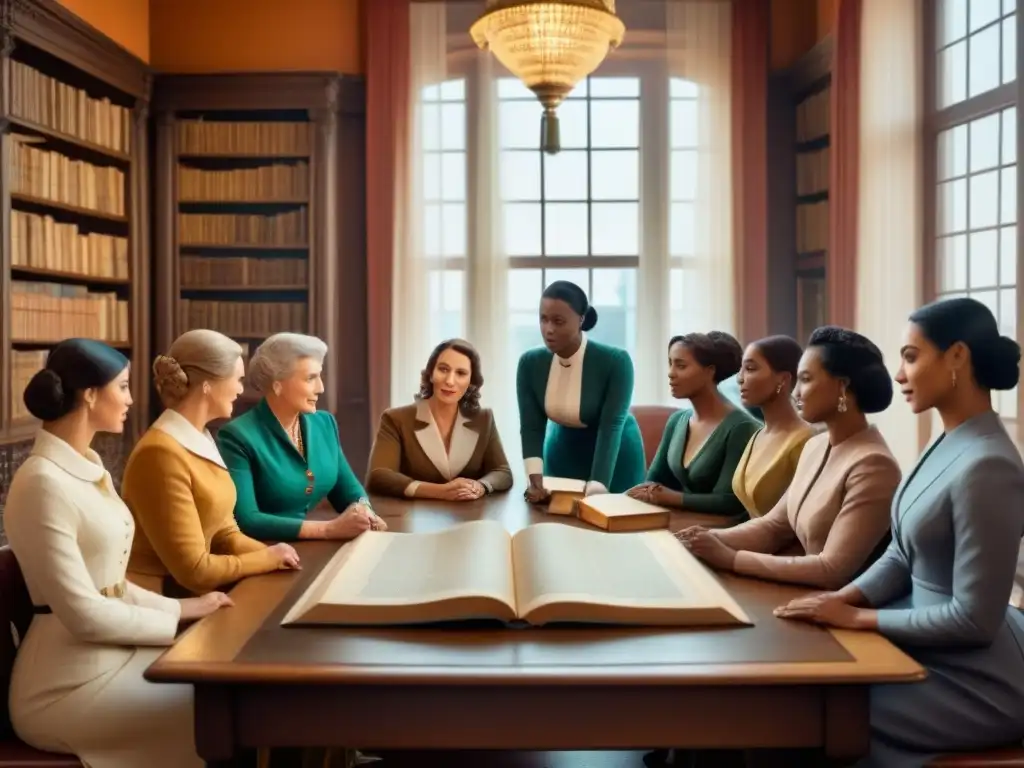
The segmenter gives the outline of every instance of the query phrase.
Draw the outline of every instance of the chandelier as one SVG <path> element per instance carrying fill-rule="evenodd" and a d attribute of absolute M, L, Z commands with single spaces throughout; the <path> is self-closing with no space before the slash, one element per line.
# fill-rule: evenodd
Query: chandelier
<path fill-rule="evenodd" d="M 485 12 L 471 27 L 470 34 L 479 49 L 490 49 L 499 62 L 531 90 L 543 106 L 541 126 L 541 147 L 548 154 L 556 154 L 560 147 L 557 108 L 578 83 L 600 65 L 610 50 L 621 44 L 625 30 L 624 24 L 615 14 L 615 0 L 488 0 Z"/>

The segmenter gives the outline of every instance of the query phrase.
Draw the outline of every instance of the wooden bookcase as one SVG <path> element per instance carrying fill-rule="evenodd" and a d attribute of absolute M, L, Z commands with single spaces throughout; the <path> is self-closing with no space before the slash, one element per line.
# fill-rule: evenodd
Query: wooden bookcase
<path fill-rule="evenodd" d="M 0 266 L 0 442 L 9 444 L 30 439 L 38 425 L 23 406 L 22 395 L 29 378 L 44 365 L 49 350 L 62 339 L 73 336 L 95 337 L 123 350 L 132 360 L 132 387 L 136 402 L 126 434 L 137 435 L 148 409 L 149 318 L 147 117 L 151 78 L 147 67 L 52 0 L 0 0 Z"/>
<path fill-rule="evenodd" d="M 213 328 L 233 337 L 251 352 L 266 337 L 280 330 L 316 334 L 329 345 L 324 378 L 338 370 L 339 308 L 342 298 L 337 293 L 339 274 L 339 115 L 343 102 L 362 101 L 362 84 L 333 73 L 289 74 L 158 76 L 154 90 L 156 129 L 154 177 L 155 291 L 154 347 L 165 351 L 180 333 L 198 327 Z M 320 406 L 335 412 L 339 405 L 338 388 L 328 386 Z M 248 390 L 234 412 L 239 413 L 259 397 Z"/>

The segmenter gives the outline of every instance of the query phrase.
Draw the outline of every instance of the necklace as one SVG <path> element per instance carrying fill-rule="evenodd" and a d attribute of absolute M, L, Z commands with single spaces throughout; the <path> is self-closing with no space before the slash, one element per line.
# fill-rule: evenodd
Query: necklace
<path fill-rule="evenodd" d="M 293 426 L 289 432 L 289 436 L 299 453 L 305 458 L 304 446 L 301 433 L 300 420 L 297 416 Z"/>

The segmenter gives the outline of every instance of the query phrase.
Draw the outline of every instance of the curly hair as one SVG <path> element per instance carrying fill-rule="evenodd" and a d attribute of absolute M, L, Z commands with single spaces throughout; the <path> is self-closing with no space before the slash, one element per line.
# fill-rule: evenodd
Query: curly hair
<path fill-rule="evenodd" d="M 808 348 L 814 347 L 820 350 L 822 367 L 833 377 L 847 380 L 848 389 L 853 395 L 861 411 L 868 414 L 881 412 L 887 409 L 893 399 L 893 388 L 892 379 L 884 364 L 882 352 L 875 344 L 862 335 L 851 330 L 835 326 L 823 326 L 813 331 L 808 342 Z"/>
<path fill-rule="evenodd" d="M 421 372 L 421 378 L 419 391 L 416 396 L 419 399 L 429 399 L 434 393 L 432 376 L 440 355 L 445 351 L 451 349 L 467 357 L 470 361 L 470 384 L 459 403 L 460 412 L 467 417 L 471 417 L 477 414 L 481 409 L 480 401 L 482 388 L 484 381 L 482 373 L 479 353 L 468 341 L 461 339 L 449 339 L 440 343 L 431 353 L 425 367 Z"/>
<path fill-rule="evenodd" d="M 669 349 L 677 343 L 686 347 L 701 366 L 715 368 L 714 382 L 718 384 L 737 374 L 742 366 L 743 349 L 737 340 L 730 334 L 720 331 L 711 331 L 707 333 L 693 333 L 675 336 L 669 342 Z"/>

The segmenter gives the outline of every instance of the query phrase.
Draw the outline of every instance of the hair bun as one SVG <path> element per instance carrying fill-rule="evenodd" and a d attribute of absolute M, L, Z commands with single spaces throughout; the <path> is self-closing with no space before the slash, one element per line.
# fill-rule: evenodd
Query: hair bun
<path fill-rule="evenodd" d="M 188 392 L 188 376 L 175 358 L 165 355 L 158 355 L 155 359 L 153 365 L 154 385 L 161 399 L 166 407 L 172 407 L 181 401 Z"/>
<path fill-rule="evenodd" d="M 597 325 L 598 318 L 598 314 L 596 309 L 592 306 L 589 305 L 583 316 L 583 321 L 581 327 L 582 331 L 588 331 Z"/>
<path fill-rule="evenodd" d="M 44 421 L 53 421 L 69 413 L 74 404 L 66 395 L 61 377 L 53 370 L 45 368 L 36 373 L 28 383 L 23 396 L 23 400 L 28 410 L 34 417 Z"/>
<path fill-rule="evenodd" d="M 1017 386 L 1020 376 L 1019 362 L 1021 358 L 1021 351 L 1018 343 L 1005 336 L 1000 336 L 988 342 L 975 352 L 972 360 L 976 378 L 979 385 L 992 390 L 1009 390 Z"/>

